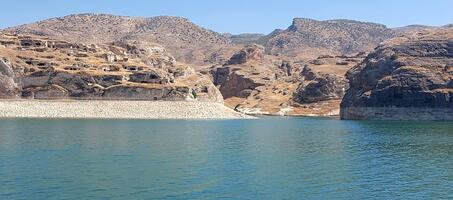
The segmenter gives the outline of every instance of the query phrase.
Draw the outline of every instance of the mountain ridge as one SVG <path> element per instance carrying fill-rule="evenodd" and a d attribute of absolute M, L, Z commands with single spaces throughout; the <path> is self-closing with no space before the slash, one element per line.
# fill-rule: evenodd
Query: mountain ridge
<path fill-rule="evenodd" d="M 165 16 L 149 17 L 148 18 L 138 17 L 121 16 L 106 14 L 96 14 L 87 13 L 83 14 L 76 14 L 44 20 L 33 23 L 21 25 L 4 29 L 7 32 L 22 34 L 29 34 L 42 36 L 46 36 L 58 39 L 62 39 L 78 43 L 109 43 L 123 41 L 138 43 L 157 43 L 162 45 L 170 51 L 179 60 L 189 63 L 200 63 L 206 54 L 218 51 L 221 47 L 228 46 L 229 40 L 221 34 L 197 25 L 182 17 Z"/>
<path fill-rule="evenodd" d="M 156 43 L 162 45 L 180 61 L 196 65 L 215 64 L 222 64 L 236 51 L 246 45 L 255 43 L 265 46 L 267 54 L 282 55 L 296 57 L 302 55 L 312 58 L 322 54 L 354 54 L 364 51 L 371 51 L 381 42 L 396 36 L 422 30 L 421 26 L 426 28 L 430 26 L 410 25 L 406 27 L 389 28 L 382 24 L 348 19 L 339 19 L 319 20 L 300 17 L 293 18 L 291 25 L 284 29 L 276 29 L 270 33 L 266 34 L 249 33 L 239 34 L 220 33 L 193 23 L 190 19 L 176 16 L 157 16 L 149 17 L 125 16 L 101 13 L 83 13 L 45 19 L 35 22 L 2 29 L 7 32 L 45 36 L 80 43 L 108 43 L 121 41 L 131 43 Z"/>

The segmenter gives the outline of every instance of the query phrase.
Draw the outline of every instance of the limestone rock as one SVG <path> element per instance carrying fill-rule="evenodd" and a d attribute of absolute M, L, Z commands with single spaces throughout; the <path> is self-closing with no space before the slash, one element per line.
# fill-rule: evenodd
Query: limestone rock
<path fill-rule="evenodd" d="M 164 84 L 169 83 L 171 78 L 166 74 L 164 72 L 160 72 L 157 70 L 151 70 L 151 69 L 146 71 L 140 72 L 135 72 L 129 76 L 129 81 L 134 82 L 141 83 L 145 83 Z"/>
<path fill-rule="evenodd" d="M 347 82 L 344 77 L 339 76 L 331 74 L 317 74 L 307 67 L 305 67 L 301 74 L 305 77 L 294 94 L 294 101 L 301 103 L 310 103 L 329 100 L 340 99 L 343 97 L 346 90 L 348 86 Z"/>
<path fill-rule="evenodd" d="M 14 73 L 12 68 L 10 64 L 7 60 L 0 58 L 0 98 L 7 99 L 14 98 L 18 98 L 19 96 L 20 90 L 17 84 L 14 80 Z"/>
<path fill-rule="evenodd" d="M 103 95 L 104 98 L 108 99 L 125 100 L 129 99 L 140 100 L 157 100 L 174 101 L 178 101 L 193 100 L 194 98 L 191 93 L 191 89 L 187 87 L 162 87 L 158 88 L 137 86 L 128 86 L 120 85 L 118 86 L 113 86 L 107 89 Z"/>
<path fill-rule="evenodd" d="M 11 63 L 5 59 L 0 58 L 0 75 L 2 75 L 10 77 L 14 77 L 14 72 L 11 66 Z"/>
<path fill-rule="evenodd" d="M 242 92 L 245 90 L 252 90 L 265 84 L 258 82 L 251 78 L 246 77 L 246 76 L 241 74 L 237 71 L 232 71 L 231 67 L 225 67 L 217 68 L 213 73 L 214 80 L 214 84 L 220 86 L 220 91 L 224 98 L 229 98 L 234 96 L 239 97 L 247 97 L 249 93 Z"/>
<path fill-rule="evenodd" d="M 6 35 L 0 33 L 0 41 L 9 45 L 0 47 L 0 56 L 17 57 L 10 62 L 5 59 L 0 59 L 0 98 L 54 99 L 112 99 L 147 100 L 179 100 L 223 102 L 223 97 L 219 91 L 208 78 L 203 75 L 196 73 L 194 69 L 184 64 L 177 62 L 171 54 L 167 53 L 165 49 L 155 44 L 147 46 L 123 43 L 89 45 L 62 41 L 44 37 L 16 35 Z"/>
<path fill-rule="evenodd" d="M 251 45 L 247 46 L 243 49 L 237 53 L 233 55 L 227 63 L 227 65 L 243 64 L 248 62 L 252 60 L 257 61 L 259 62 L 263 60 L 264 56 L 264 47 L 257 45 Z"/>
<path fill-rule="evenodd" d="M 11 77 L 3 76 L 5 75 L 0 75 L 0 97 L 1 99 L 5 99 L 18 98 L 19 96 L 19 89 L 17 85 Z"/>
<path fill-rule="evenodd" d="M 435 118 L 433 114 L 429 112 L 430 107 L 434 110 L 438 108 L 443 108 L 446 112 L 453 108 L 453 28 L 440 30 L 430 31 L 410 37 L 405 37 L 397 38 L 386 43 L 378 48 L 367 57 L 363 63 L 350 70 L 347 75 L 350 82 L 350 88 L 347 92 L 341 104 L 341 115 L 343 119 L 395 119 L 399 116 L 404 116 L 404 112 L 411 109 L 417 110 L 418 108 L 424 112 L 419 114 L 419 118 Z M 445 119 L 453 118 L 452 114 L 445 114 Z M 413 115 L 413 117 L 407 119 L 417 119 L 417 115 Z M 399 109 L 397 113 L 394 109 Z"/>

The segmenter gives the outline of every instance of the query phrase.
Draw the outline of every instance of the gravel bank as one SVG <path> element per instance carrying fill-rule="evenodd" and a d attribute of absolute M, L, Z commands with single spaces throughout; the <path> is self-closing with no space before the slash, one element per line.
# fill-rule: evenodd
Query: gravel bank
<path fill-rule="evenodd" d="M 250 119 L 255 118 L 250 116 L 240 114 L 225 106 L 219 103 L 205 102 L 164 101 L 102 101 L 92 100 L 82 101 L 60 100 L 0 100 L 0 118 L 88 118 L 111 119 L 242 119 Z"/>

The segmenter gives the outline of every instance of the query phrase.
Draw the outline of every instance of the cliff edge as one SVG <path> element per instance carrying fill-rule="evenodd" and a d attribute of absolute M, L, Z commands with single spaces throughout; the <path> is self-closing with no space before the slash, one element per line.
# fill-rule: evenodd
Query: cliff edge
<path fill-rule="evenodd" d="M 360 64 L 347 72 L 350 87 L 347 91 L 341 103 L 341 119 L 371 119 L 394 120 L 453 120 L 453 28 L 430 30 L 390 40 L 378 47 Z"/>

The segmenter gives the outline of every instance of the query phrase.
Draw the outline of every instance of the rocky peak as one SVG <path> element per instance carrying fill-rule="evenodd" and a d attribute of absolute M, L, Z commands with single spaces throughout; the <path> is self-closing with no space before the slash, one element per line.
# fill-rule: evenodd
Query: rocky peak
<path fill-rule="evenodd" d="M 306 27 L 310 27 L 310 26 L 315 24 L 319 22 L 319 21 L 311 19 L 305 18 L 294 18 L 292 23 L 290 27 L 288 27 L 288 30 L 291 31 L 304 31 L 302 30 Z"/>
<path fill-rule="evenodd" d="M 321 21 L 303 18 L 295 18 L 291 26 L 282 31 L 277 31 L 267 36 L 265 44 L 268 52 L 272 54 L 279 54 L 296 56 L 302 54 L 306 55 L 315 52 L 321 53 L 348 54 L 354 54 L 363 51 L 370 51 L 381 42 L 394 36 L 394 32 L 383 25 L 379 24 L 349 20 L 331 20 Z"/>

